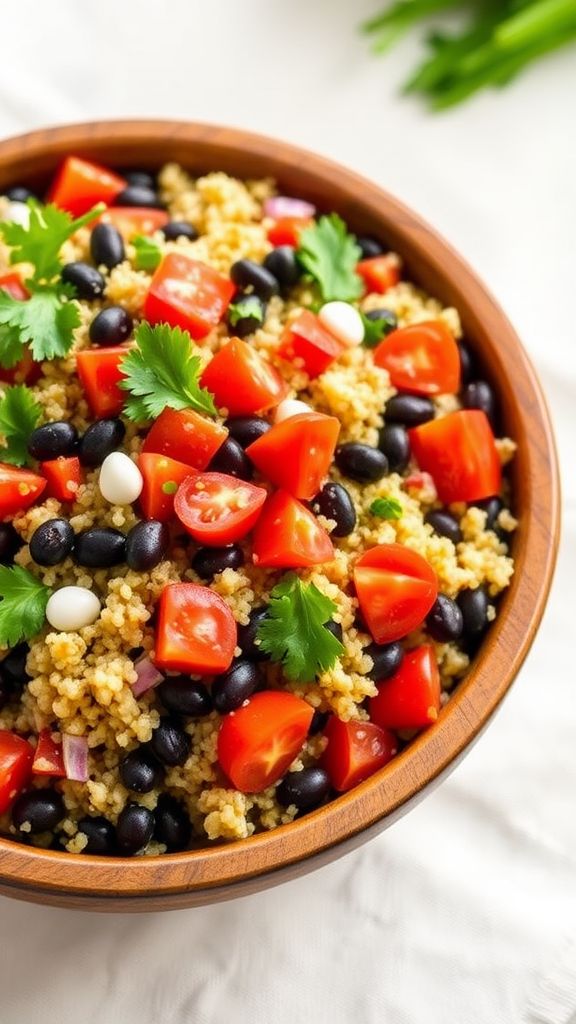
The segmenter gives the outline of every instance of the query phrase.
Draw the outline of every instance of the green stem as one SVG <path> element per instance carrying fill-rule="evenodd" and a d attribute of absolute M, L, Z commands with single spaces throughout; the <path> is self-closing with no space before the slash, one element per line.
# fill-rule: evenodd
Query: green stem
<path fill-rule="evenodd" d="M 550 32 L 559 33 L 564 29 L 569 30 L 576 25 L 576 0 L 538 0 L 503 22 L 495 31 L 495 41 L 498 46 L 505 50 L 518 49 Z"/>

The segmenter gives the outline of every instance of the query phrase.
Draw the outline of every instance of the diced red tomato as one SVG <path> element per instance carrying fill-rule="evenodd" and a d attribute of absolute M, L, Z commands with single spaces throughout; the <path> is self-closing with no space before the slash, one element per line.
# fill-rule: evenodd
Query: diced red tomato
<path fill-rule="evenodd" d="M 22 359 L 9 369 L 0 366 L 0 381 L 10 384 L 19 383 L 25 383 L 34 384 L 39 378 L 41 374 L 41 365 L 34 361 L 28 346 L 24 346 Z M 29 293 L 24 286 L 18 273 L 12 272 L 0 276 L 0 289 L 8 293 L 10 297 L 19 301 L 24 301 L 29 298 Z"/>
<path fill-rule="evenodd" d="M 20 469 L 8 464 L 0 463 L 0 520 L 16 514 L 26 509 L 39 499 L 46 487 L 46 479 L 27 469 Z"/>
<path fill-rule="evenodd" d="M 33 759 L 32 770 L 34 774 L 56 777 L 65 777 L 66 773 L 64 763 L 62 745 L 51 732 L 50 729 L 43 729 L 38 736 L 38 740 Z"/>
<path fill-rule="evenodd" d="M 127 355 L 128 349 L 121 346 L 103 348 L 85 349 L 77 352 L 77 372 L 92 412 L 97 417 L 113 417 L 118 415 L 122 410 L 127 394 L 121 390 L 118 385 L 123 376 L 119 365 L 122 358 Z"/>
<path fill-rule="evenodd" d="M 162 227 L 168 222 L 169 216 L 166 210 L 142 207 L 118 207 L 109 207 L 99 218 L 98 223 L 110 224 L 118 230 L 125 240 L 130 241 L 134 236 L 139 235 L 149 236 Z"/>
<path fill-rule="evenodd" d="M 482 410 L 459 410 L 410 430 L 409 432 L 413 455 L 421 469 L 432 474 L 440 500 L 447 504 L 460 501 L 471 502 L 499 494 L 501 487 L 501 464 L 490 423 Z"/>
<path fill-rule="evenodd" d="M 325 732 L 328 744 L 320 762 L 328 773 L 332 786 L 339 792 L 345 792 L 364 781 L 389 762 L 398 751 L 398 742 L 394 734 L 370 722 L 344 721 L 333 715 L 329 720 Z"/>
<path fill-rule="evenodd" d="M 286 691 L 264 691 L 255 694 L 240 708 L 223 719 L 218 736 L 218 761 L 235 788 L 245 793 L 258 793 L 277 782 L 285 773 L 305 743 L 313 714 L 313 709 L 306 701 Z"/>
<path fill-rule="evenodd" d="M 268 499 L 263 509 L 255 529 L 253 544 L 253 563 L 261 567 L 292 568 L 306 567 L 331 561 L 334 556 L 333 546 L 328 534 L 309 510 L 287 492 L 278 491 Z"/>
<path fill-rule="evenodd" d="M 317 316 L 308 310 L 304 310 L 298 317 L 286 326 L 283 334 L 278 352 L 280 356 L 287 360 L 301 362 L 305 370 L 311 378 L 315 378 L 325 371 L 343 352 L 344 346 L 322 326 Z"/>
<path fill-rule="evenodd" d="M 32 748 L 27 741 L 7 730 L 0 730 L 0 814 L 5 813 L 28 782 L 31 772 L 34 753 Z"/>
<path fill-rule="evenodd" d="M 194 339 L 199 340 L 205 337 L 223 318 L 236 288 L 229 278 L 223 276 L 211 267 L 187 256 L 172 252 L 166 254 L 153 275 L 144 306 L 144 317 L 154 324 L 165 322 L 188 331 Z"/>
<path fill-rule="evenodd" d="M 24 286 L 18 273 L 14 272 L 10 272 L 0 276 L 0 288 L 9 294 L 14 300 L 24 301 L 29 298 L 29 293 Z"/>
<path fill-rule="evenodd" d="M 76 217 L 81 216 L 99 202 L 110 204 L 127 185 L 126 180 L 101 165 L 70 155 L 63 162 L 50 188 L 47 200 Z"/>
<path fill-rule="evenodd" d="M 228 430 L 222 425 L 199 414 L 191 409 L 175 410 L 166 407 L 152 426 L 144 442 L 143 451 L 167 456 L 200 471 L 204 470 L 228 436 Z"/>
<path fill-rule="evenodd" d="M 339 421 L 334 417 L 314 412 L 292 416 L 276 424 L 246 449 L 248 456 L 262 474 L 278 487 L 290 492 L 294 497 L 309 500 L 317 494 L 327 474 L 333 458 L 340 427 Z"/>
<path fill-rule="evenodd" d="M 62 502 L 74 501 L 79 487 L 82 481 L 82 472 L 79 458 L 74 456 L 70 457 L 61 456 L 54 460 L 47 461 L 40 464 L 40 471 L 47 481 L 46 497 L 52 497 Z"/>
<path fill-rule="evenodd" d="M 138 464 L 143 477 L 143 486 L 139 501 L 142 513 L 145 518 L 165 522 L 171 519 L 174 515 L 174 499 L 179 486 L 190 475 L 191 469 L 189 465 L 163 455 L 142 452 L 139 457 Z"/>
<path fill-rule="evenodd" d="M 456 341 L 446 324 L 440 320 L 412 324 L 394 331 L 385 338 L 374 351 L 374 363 L 388 370 L 392 385 L 398 389 L 424 395 L 456 393 L 460 386 L 460 358 Z"/>
<path fill-rule="evenodd" d="M 418 627 L 425 619 L 436 599 L 438 591 L 438 584 L 435 572 L 426 560 L 416 552 L 399 544 L 382 544 L 367 551 L 357 560 L 354 569 L 354 582 L 363 617 L 375 641 L 381 644 L 399 640 Z"/>
<path fill-rule="evenodd" d="M 214 395 L 216 405 L 220 408 L 225 407 L 231 416 L 249 415 L 265 411 L 279 404 L 289 391 L 288 386 L 275 368 L 247 343 L 237 338 L 232 338 L 213 358 L 202 373 L 201 384 Z"/>
<path fill-rule="evenodd" d="M 199 543 L 204 545 L 223 546 L 236 542 L 246 535 L 255 526 L 267 497 L 265 490 L 250 483 L 222 473 L 209 472 L 188 476 L 179 488 L 174 501 L 174 511 L 189 534 Z"/>
<path fill-rule="evenodd" d="M 303 230 L 314 223 L 313 218 L 293 217 L 284 217 L 276 220 L 272 226 L 268 229 L 268 239 L 273 246 L 276 247 L 287 245 L 294 247 L 298 247 L 300 235 Z"/>
<path fill-rule="evenodd" d="M 237 627 L 230 608 L 220 596 L 207 587 L 189 583 L 177 583 L 166 585 L 160 597 L 155 649 L 155 664 L 162 670 L 213 675 L 224 671 L 231 665 L 237 640 Z"/>
<path fill-rule="evenodd" d="M 400 279 L 400 264 L 395 254 L 385 254 L 361 260 L 357 265 L 357 273 L 364 279 L 366 293 L 374 292 L 383 294 L 398 283 Z"/>
<path fill-rule="evenodd" d="M 398 671 L 390 678 L 380 683 L 378 687 L 378 694 L 369 700 L 369 711 L 371 720 L 383 728 L 399 729 L 421 729 L 436 721 L 440 708 L 440 678 L 436 659 L 433 648 L 427 645 L 423 645 L 407 652 Z"/>

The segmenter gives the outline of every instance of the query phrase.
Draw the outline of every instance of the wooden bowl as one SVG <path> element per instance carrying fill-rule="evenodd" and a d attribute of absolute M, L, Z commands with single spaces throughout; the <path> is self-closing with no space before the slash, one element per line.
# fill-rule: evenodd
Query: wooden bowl
<path fill-rule="evenodd" d="M 380 235 L 405 259 L 407 276 L 460 312 L 466 336 L 500 395 L 505 431 L 519 443 L 512 469 L 513 503 L 521 524 L 514 539 L 515 576 L 500 605 L 499 614 L 468 675 L 433 726 L 383 770 L 337 800 L 291 824 L 247 840 L 169 856 L 123 859 L 40 851 L 0 838 L 0 893 L 51 905 L 113 911 L 179 908 L 215 902 L 262 889 L 304 873 L 348 852 L 390 825 L 453 769 L 488 723 L 510 687 L 532 643 L 541 618 L 552 579 L 559 534 L 559 486 L 553 437 L 546 407 L 535 373 L 510 323 L 469 267 L 426 223 L 380 188 L 334 163 L 290 145 L 246 132 L 207 125 L 164 121 L 129 121 L 80 124 L 36 132 L 0 143 L 0 190 L 13 183 L 43 186 L 61 159 L 70 152 L 116 167 L 157 168 L 167 161 L 176 161 L 194 172 L 222 170 L 241 177 L 275 176 L 283 193 L 302 196 L 326 211 L 337 210 L 355 231 Z"/>

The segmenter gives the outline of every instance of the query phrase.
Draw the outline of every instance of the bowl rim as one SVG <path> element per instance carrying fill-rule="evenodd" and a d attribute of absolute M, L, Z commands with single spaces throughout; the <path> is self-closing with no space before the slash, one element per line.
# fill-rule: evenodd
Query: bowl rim
<path fill-rule="evenodd" d="M 136 145 L 150 150 L 150 165 L 162 165 L 162 145 L 175 142 L 184 149 L 220 153 L 231 169 L 235 158 L 265 165 L 273 151 L 273 163 L 304 180 L 303 196 L 325 185 L 341 191 L 382 222 L 394 223 L 399 233 L 410 233 L 412 251 L 448 285 L 455 276 L 471 310 L 481 307 L 499 344 L 499 364 L 524 400 L 515 412 L 526 433 L 522 457 L 527 509 L 514 555 L 519 568 L 481 653 L 465 680 L 460 684 L 433 728 L 423 733 L 389 765 L 361 785 L 314 812 L 278 829 L 224 845 L 174 854 L 130 859 L 129 866 L 123 859 L 39 850 L 0 837 L 0 891 L 25 898 L 90 897 L 114 903 L 109 909 L 118 909 L 117 896 L 146 902 L 146 910 L 155 897 L 187 895 L 178 905 L 204 901 L 198 895 L 237 894 L 243 881 L 254 889 L 271 883 L 280 871 L 294 874 L 310 868 L 355 845 L 390 822 L 422 796 L 425 790 L 456 764 L 490 720 L 509 689 L 530 648 L 543 613 L 552 580 L 558 545 L 560 522 L 559 477 L 551 423 L 539 382 L 514 329 L 482 282 L 452 247 L 418 215 L 377 185 L 336 162 L 295 145 L 255 133 L 198 122 L 134 119 L 72 124 L 34 131 L 0 142 L 0 178 L 7 168 L 54 164 L 66 151 L 98 157 L 112 147 L 127 154 Z"/>

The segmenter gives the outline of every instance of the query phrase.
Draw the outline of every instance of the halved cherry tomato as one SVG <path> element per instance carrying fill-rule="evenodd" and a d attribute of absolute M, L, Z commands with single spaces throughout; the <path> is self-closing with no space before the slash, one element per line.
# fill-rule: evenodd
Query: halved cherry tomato
<path fill-rule="evenodd" d="M 174 410 L 166 407 L 152 426 L 144 442 L 143 452 L 150 452 L 167 456 L 200 471 L 204 470 L 228 436 L 228 430 L 222 425 L 199 414 L 192 409 Z"/>
<path fill-rule="evenodd" d="M 306 567 L 331 561 L 334 556 L 334 549 L 328 534 L 309 510 L 287 492 L 278 491 L 268 499 L 263 509 L 255 529 L 253 545 L 253 564 L 263 567 L 290 568 Z"/>
<path fill-rule="evenodd" d="M 130 241 L 134 236 L 139 235 L 149 236 L 162 227 L 168 222 L 169 216 L 166 210 L 143 207 L 117 207 L 109 207 L 99 218 L 98 223 L 110 224 L 118 230 L 125 240 Z"/>
<path fill-rule="evenodd" d="M 267 236 L 272 245 L 276 247 L 287 245 L 294 247 L 298 247 L 301 231 L 315 223 L 312 218 L 294 217 L 284 217 L 276 220 L 268 230 Z"/>
<path fill-rule="evenodd" d="M 189 583 L 174 583 L 166 586 L 160 597 L 155 649 L 155 664 L 162 670 L 213 675 L 224 671 L 231 665 L 237 641 L 237 627 L 230 608 L 220 596 L 207 587 Z"/>
<path fill-rule="evenodd" d="M 200 383 L 214 395 L 216 405 L 220 408 L 225 407 L 231 416 L 248 415 L 265 411 L 279 404 L 289 391 L 288 386 L 275 368 L 247 343 L 237 338 L 232 338 L 213 358 L 203 372 Z"/>
<path fill-rule="evenodd" d="M 370 722 L 344 721 L 333 715 L 329 720 L 325 732 L 328 741 L 328 745 L 322 756 L 321 763 L 327 772 L 333 787 L 339 792 L 345 792 L 362 782 L 388 763 L 398 751 L 398 742 L 394 734 Z"/>
<path fill-rule="evenodd" d="M 139 501 L 140 507 L 145 518 L 165 522 L 171 519 L 174 515 L 174 499 L 179 486 L 190 474 L 191 466 L 168 457 L 152 453 L 142 452 L 137 460 L 143 479 L 143 486 Z"/>
<path fill-rule="evenodd" d="M 208 472 L 188 476 L 179 488 L 174 501 L 174 511 L 188 533 L 201 545 L 223 546 L 236 542 L 246 535 L 256 524 L 268 493 L 262 488 L 223 473 Z"/>
<path fill-rule="evenodd" d="M 47 461 L 40 464 L 40 471 L 47 481 L 46 497 L 53 497 L 62 502 L 74 501 L 79 487 L 82 481 L 82 472 L 79 458 L 74 456 L 70 457 L 61 456 L 54 460 Z"/>
<path fill-rule="evenodd" d="M 20 469 L 8 464 L 0 463 L 0 520 L 18 513 L 26 509 L 36 502 L 44 491 L 47 483 L 44 478 L 26 469 Z"/>
<path fill-rule="evenodd" d="M 400 267 L 397 257 L 391 253 L 378 256 L 371 257 L 359 262 L 356 267 L 357 273 L 364 279 L 366 293 L 374 292 L 383 294 L 398 283 L 400 279 Z"/>
<path fill-rule="evenodd" d="M 34 753 L 32 748 L 27 741 L 7 730 L 0 730 L 0 814 L 5 813 L 28 782 L 31 772 Z"/>
<path fill-rule="evenodd" d="M 399 640 L 421 624 L 437 598 L 438 584 L 435 572 L 425 559 L 416 552 L 399 544 L 382 544 L 367 551 L 357 560 L 354 569 L 354 582 L 363 617 L 375 641 L 381 644 Z"/>
<path fill-rule="evenodd" d="M 206 264 L 177 253 L 166 254 L 154 273 L 144 305 L 144 317 L 154 324 L 165 322 L 188 331 L 194 339 L 199 340 L 205 337 L 223 318 L 235 290 L 233 282 Z"/>
<path fill-rule="evenodd" d="M 10 272 L 0 276 L 0 288 L 9 294 L 14 300 L 24 301 L 29 298 L 29 293 L 24 286 L 18 273 L 14 272 Z"/>
<path fill-rule="evenodd" d="M 121 412 L 127 396 L 117 385 L 123 376 L 119 366 L 121 360 L 129 350 L 121 346 L 103 348 L 85 349 L 77 352 L 77 372 L 92 412 L 97 417 L 115 417 Z"/>
<path fill-rule="evenodd" d="M 323 327 L 317 317 L 310 310 L 304 310 L 297 318 L 289 323 L 284 330 L 278 352 L 281 357 L 292 362 L 299 360 L 311 379 L 323 373 L 342 353 L 345 347 Z"/>
<path fill-rule="evenodd" d="M 223 719 L 218 736 L 218 761 L 235 788 L 245 793 L 256 793 L 261 792 L 282 778 L 305 744 L 314 710 L 306 701 L 286 691 L 264 691 L 255 694 L 235 712 L 229 714 Z"/>
<path fill-rule="evenodd" d="M 499 494 L 501 487 L 501 464 L 490 423 L 482 410 L 459 410 L 410 430 L 409 434 L 413 453 L 421 469 L 432 475 L 440 500 L 446 504 L 459 501 L 472 502 Z"/>
<path fill-rule="evenodd" d="M 54 777 L 65 777 L 66 773 L 64 763 L 62 746 L 61 742 L 57 742 L 55 736 L 51 733 L 50 729 L 42 729 L 39 735 L 32 766 L 32 773 L 40 775 L 46 775 Z"/>
<path fill-rule="evenodd" d="M 327 474 L 333 458 L 340 427 L 339 421 L 334 417 L 314 412 L 294 415 L 276 424 L 246 449 L 248 456 L 262 474 L 278 487 L 288 491 L 297 498 L 309 500 L 317 494 Z"/>
<path fill-rule="evenodd" d="M 67 211 L 76 217 L 85 213 L 97 203 L 102 202 L 109 204 L 113 202 L 117 195 L 126 187 L 127 183 L 125 179 L 102 166 L 75 156 L 69 156 L 63 162 L 48 192 L 47 201 Z"/>
<path fill-rule="evenodd" d="M 388 370 L 392 385 L 399 389 L 425 395 L 456 393 L 460 386 L 460 358 L 456 341 L 446 324 L 440 320 L 412 324 L 394 331 L 385 338 L 374 351 L 374 363 Z"/>
<path fill-rule="evenodd" d="M 0 381 L 10 384 L 19 383 L 25 383 L 34 384 L 39 378 L 41 374 L 41 365 L 33 360 L 32 355 L 28 346 L 24 346 L 22 358 L 11 368 L 4 368 L 0 366 Z M 29 298 L 29 293 L 24 286 L 18 273 L 12 272 L 0 276 L 0 290 L 7 292 L 10 297 L 19 301 L 24 301 Z"/>
<path fill-rule="evenodd" d="M 428 726 L 438 718 L 440 707 L 440 678 L 435 654 L 432 646 L 424 645 L 407 652 L 397 672 L 390 678 L 380 683 L 378 687 L 378 694 L 369 700 L 369 712 L 371 720 L 383 728 L 400 729 L 419 729 Z"/>

